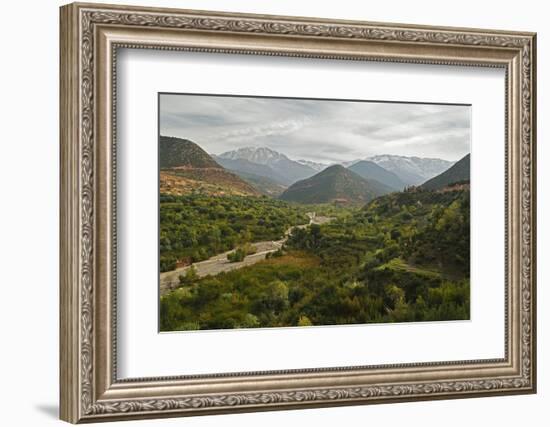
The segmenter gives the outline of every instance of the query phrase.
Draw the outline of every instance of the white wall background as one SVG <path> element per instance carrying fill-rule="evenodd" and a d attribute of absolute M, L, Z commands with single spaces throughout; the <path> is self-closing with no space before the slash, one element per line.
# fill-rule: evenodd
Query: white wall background
<path fill-rule="evenodd" d="M 1 424 L 9 426 L 44 426 L 62 424 L 57 419 L 58 385 L 58 111 L 58 7 L 63 3 L 56 0 L 28 1 L 4 3 L 2 10 L 1 39 L 2 65 L 0 69 L 0 201 L 0 317 L 2 350 L 0 354 L 0 378 Z M 133 4 L 202 9 L 349 19 L 534 31 L 538 32 L 539 202 L 538 344 L 539 358 L 539 395 L 484 398 L 459 400 L 216 416 L 194 418 L 128 422 L 124 426 L 173 425 L 202 426 L 227 425 L 251 426 L 308 425 L 395 425 L 405 423 L 410 426 L 518 425 L 539 426 L 547 423 L 550 400 L 550 377 L 547 367 L 550 362 L 550 337 L 546 336 L 550 317 L 550 294 L 545 286 L 549 279 L 550 269 L 545 261 L 550 255 L 550 241 L 543 238 L 549 236 L 550 196 L 548 192 L 550 151 L 545 143 L 550 131 L 541 118 L 550 116 L 550 94 L 545 76 L 550 75 L 550 34 L 544 2 L 533 0 L 484 2 L 468 0 L 457 2 L 395 0 L 382 2 L 281 0 L 262 1 L 240 0 L 144 0 L 132 0 Z"/>

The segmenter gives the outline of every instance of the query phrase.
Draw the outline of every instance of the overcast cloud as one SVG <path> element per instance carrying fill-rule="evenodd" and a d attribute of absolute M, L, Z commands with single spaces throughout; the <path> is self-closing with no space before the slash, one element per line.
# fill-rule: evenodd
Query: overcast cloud
<path fill-rule="evenodd" d="M 247 146 L 265 146 L 285 154 L 292 159 L 303 159 L 327 163 L 348 161 L 380 154 L 388 154 L 438 158 L 455 161 L 470 152 L 470 106 L 408 104 L 390 103 L 254 98 L 163 94 L 160 98 L 160 131 L 162 135 L 186 138 L 195 142 L 209 153 L 217 154 Z"/>

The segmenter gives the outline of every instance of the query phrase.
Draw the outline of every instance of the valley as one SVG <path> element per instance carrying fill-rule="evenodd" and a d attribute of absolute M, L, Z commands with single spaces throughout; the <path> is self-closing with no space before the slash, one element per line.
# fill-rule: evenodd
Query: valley
<path fill-rule="evenodd" d="M 179 286 L 184 279 L 180 279 L 181 276 L 185 277 L 192 268 L 194 274 L 198 278 L 238 269 L 254 264 L 265 259 L 268 255 L 281 250 L 294 229 L 305 228 L 313 224 L 321 225 L 331 221 L 332 217 L 317 216 L 314 211 L 306 214 L 309 218 L 309 223 L 290 227 L 286 230 L 283 239 L 258 242 L 254 242 L 250 244 L 254 252 L 245 256 L 242 261 L 234 262 L 229 261 L 228 256 L 235 251 L 231 250 L 213 256 L 204 261 L 200 261 L 171 271 L 160 273 L 160 294 L 163 295 Z"/>
<path fill-rule="evenodd" d="M 217 155 L 209 154 L 193 141 L 160 136 L 160 165 L 160 317 L 162 331 L 205 329 L 320 325 L 469 319 L 469 154 L 456 163 L 437 159 L 383 155 L 341 164 L 324 164 L 312 161 L 296 160 L 265 147 L 248 147 Z"/>

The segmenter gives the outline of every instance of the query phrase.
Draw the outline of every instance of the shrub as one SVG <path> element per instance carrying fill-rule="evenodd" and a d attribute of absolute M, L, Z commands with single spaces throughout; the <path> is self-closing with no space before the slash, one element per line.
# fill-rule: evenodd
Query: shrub
<path fill-rule="evenodd" d="M 298 321 L 297 326 L 312 326 L 313 324 L 309 318 L 307 316 L 303 315 L 301 316 L 300 316 Z"/>
<path fill-rule="evenodd" d="M 227 255 L 227 259 L 232 263 L 239 262 L 243 261 L 246 256 L 246 252 L 241 248 L 239 248 L 232 252 Z"/>

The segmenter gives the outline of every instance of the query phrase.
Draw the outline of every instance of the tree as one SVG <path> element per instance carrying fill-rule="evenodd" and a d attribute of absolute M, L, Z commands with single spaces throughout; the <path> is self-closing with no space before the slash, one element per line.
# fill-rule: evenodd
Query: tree
<path fill-rule="evenodd" d="M 247 313 L 244 318 L 244 320 L 241 325 L 241 327 L 246 328 L 250 328 L 259 327 L 260 325 L 259 319 L 254 315 L 250 313 Z"/>
<path fill-rule="evenodd" d="M 243 261 L 246 256 L 246 251 L 241 248 L 237 248 L 236 250 L 228 254 L 227 257 L 228 261 L 232 263 L 236 262 L 240 262 Z"/>
<path fill-rule="evenodd" d="M 185 275 L 179 275 L 179 282 L 182 286 L 183 285 L 189 284 L 196 280 L 199 277 L 195 266 L 191 265 L 185 272 Z"/>
<path fill-rule="evenodd" d="M 392 308 L 388 307 L 388 313 L 392 321 L 400 322 L 410 320 L 412 320 L 408 318 L 411 317 L 412 313 L 410 313 L 408 305 L 405 300 L 405 292 L 399 287 L 393 284 L 388 284 L 385 288 L 386 293 L 390 299 L 392 303 Z"/>
<path fill-rule="evenodd" d="M 298 320 L 297 326 L 312 326 L 313 324 L 310 319 L 306 316 L 305 315 L 301 315 Z"/>

